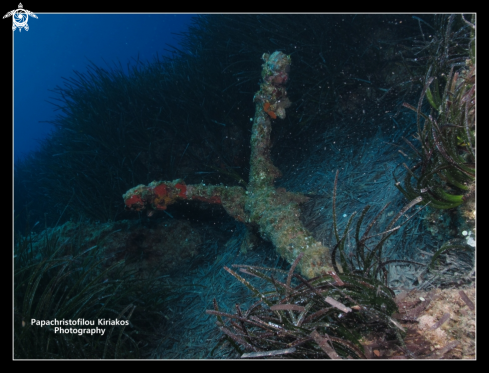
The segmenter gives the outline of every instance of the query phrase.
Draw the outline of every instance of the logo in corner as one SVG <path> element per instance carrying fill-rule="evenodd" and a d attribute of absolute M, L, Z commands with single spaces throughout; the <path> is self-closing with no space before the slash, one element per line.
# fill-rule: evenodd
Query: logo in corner
<path fill-rule="evenodd" d="M 12 16 L 13 23 L 12 28 L 14 32 L 18 26 L 19 29 L 19 33 L 23 27 L 27 32 L 29 29 L 29 27 L 27 23 L 29 15 L 37 19 L 39 17 L 33 13 L 27 10 L 23 9 L 23 5 L 19 2 L 18 9 L 10 11 L 5 16 L 4 14 L 3 19 Z"/>

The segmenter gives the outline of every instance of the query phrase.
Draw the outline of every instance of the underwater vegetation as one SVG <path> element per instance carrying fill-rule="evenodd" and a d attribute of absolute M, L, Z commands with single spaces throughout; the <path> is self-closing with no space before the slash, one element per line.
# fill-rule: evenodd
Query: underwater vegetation
<path fill-rule="evenodd" d="M 223 268 L 249 289 L 258 300 L 245 311 L 236 303 L 237 314 L 222 312 L 214 299 L 214 309 L 206 312 L 217 316 L 217 324 L 223 335 L 220 343 L 226 340 L 233 346 L 241 358 L 286 358 L 366 359 L 363 343 L 369 340 L 395 341 L 406 354 L 411 355 L 403 341 L 406 330 L 391 315 L 399 312 L 394 293 L 387 285 L 387 272 L 386 265 L 395 262 L 411 262 L 406 260 L 396 260 L 382 261 L 382 247 L 386 240 L 411 219 L 413 215 L 394 228 L 395 223 L 420 199 L 411 202 L 398 213 L 382 233 L 369 234 L 387 205 L 381 209 L 360 235 L 363 220 L 370 206 L 366 206 L 357 222 L 355 233 L 356 248 L 347 253 L 345 249 L 345 244 L 355 212 L 350 218 L 341 237 L 337 231 L 335 206 L 338 171 L 333 191 L 333 213 L 334 229 L 337 243 L 331 251 L 333 271 L 308 279 L 294 272 L 304 253 L 299 254 L 288 272 L 276 269 L 242 265 L 235 265 L 245 274 L 265 280 L 267 288 L 258 288 L 229 268 Z M 375 244 L 371 244 L 373 237 L 380 237 Z M 278 277 L 286 275 L 286 279 L 281 281 Z M 336 252 L 341 260 L 336 262 Z"/>
<path fill-rule="evenodd" d="M 423 199 L 423 205 L 429 203 L 431 207 L 439 209 L 450 209 L 458 206 L 470 197 L 474 197 L 475 189 L 475 107 L 476 76 L 475 67 L 475 24 L 461 21 L 461 16 L 449 15 L 444 21 L 431 42 L 426 42 L 425 48 L 434 49 L 423 82 L 423 89 L 416 107 L 406 103 L 402 104 L 416 113 L 417 132 L 415 146 L 411 141 L 404 139 L 414 153 L 416 160 L 414 166 L 403 165 L 407 172 L 403 183 L 399 182 L 395 174 L 396 186 L 409 200 L 420 197 Z M 423 105 L 425 97 L 430 106 L 430 112 L 426 113 Z M 458 28 L 453 27 L 456 21 L 463 24 Z M 465 37 L 470 31 L 470 39 Z M 474 16 L 471 22 L 475 22 Z"/>
<path fill-rule="evenodd" d="M 384 285 L 387 286 L 387 272 L 386 265 L 393 263 L 409 263 L 419 265 L 424 264 L 406 260 L 394 259 L 388 260 L 384 260 L 383 255 L 383 247 L 387 240 L 403 226 L 409 222 L 421 209 L 417 211 L 410 216 L 405 215 L 409 209 L 421 202 L 421 198 L 415 199 L 402 208 L 382 232 L 373 234 L 375 227 L 378 222 L 379 218 L 384 212 L 390 203 L 388 203 L 381 209 L 363 230 L 362 236 L 361 233 L 363 221 L 371 206 L 368 205 L 364 207 L 362 212 L 356 223 L 354 238 L 355 243 L 354 248 L 347 251 L 345 246 L 350 231 L 350 227 L 357 212 L 354 212 L 350 217 L 347 223 L 342 236 L 340 237 L 337 226 L 336 209 L 336 195 L 338 176 L 337 171 L 333 192 L 333 226 L 336 239 L 336 244 L 332 250 L 332 262 L 336 271 L 341 273 L 358 275 L 375 281 L 384 280 Z M 395 225 L 403 215 L 405 218 L 401 223 Z M 335 259 L 339 256 L 339 262 Z M 378 241 L 372 240 L 374 237 Z"/>
<path fill-rule="evenodd" d="M 402 164 L 406 172 L 402 184 L 394 172 L 395 185 L 410 201 L 420 197 L 423 204 L 428 204 L 431 208 L 444 210 L 462 207 L 461 214 L 463 219 L 473 223 L 475 218 L 476 140 L 475 105 L 476 101 L 475 14 L 469 22 L 463 15 L 447 15 L 438 19 L 438 27 L 431 42 L 420 43 L 418 54 L 425 49 L 430 51 L 425 75 L 422 79 L 423 88 L 416 107 L 406 102 L 402 105 L 416 113 L 417 132 L 414 141 L 403 138 L 412 151 L 416 160 L 413 165 Z M 433 268 L 439 259 L 440 255 L 451 250 L 470 250 L 475 244 L 468 245 L 468 241 L 456 238 L 446 241 L 435 253 L 428 267 Z"/>
<path fill-rule="evenodd" d="M 224 337 L 220 341 L 228 340 L 242 358 L 329 358 L 333 359 L 346 358 L 365 358 L 363 349 L 360 339 L 376 329 L 394 339 L 402 327 L 389 316 L 397 310 L 393 293 L 379 282 L 373 282 L 360 276 L 331 273 L 308 280 L 293 271 L 303 255 L 299 255 L 289 272 L 266 268 L 241 265 L 237 266 L 242 273 L 265 280 L 268 286 L 264 288 L 258 288 L 229 268 L 223 268 L 246 286 L 258 300 L 247 310 L 242 310 L 236 303 L 236 315 L 220 311 L 218 304 L 214 301 L 214 310 L 207 310 L 208 314 L 216 315 L 218 326 Z"/>
<path fill-rule="evenodd" d="M 123 259 L 111 261 L 104 248 L 103 239 L 90 248 L 83 244 L 82 230 L 61 242 L 57 234 L 49 234 L 45 231 L 39 243 L 34 247 L 31 232 L 23 236 L 17 235 L 14 250 L 14 358 L 19 359 L 87 359 L 116 358 L 141 358 L 147 356 L 155 345 L 154 334 L 164 326 L 164 307 L 171 294 L 172 285 L 155 275 L 156 271 L 144 278 Z M 79 320 L 92 321 L 92 325 L 81 324 L 75 325 L 49 325 L 39 326 L 32 320 L 45 321 Z M 63 333 L 55 330 L 56 326 L 65 329 L 99 329 L 92 334 L 86 332 L 74 333 Z M 117 320 L 125 324 L 113 325 L 110 320 Z M 102 335 L 100 329 L 106 329 Z"/>

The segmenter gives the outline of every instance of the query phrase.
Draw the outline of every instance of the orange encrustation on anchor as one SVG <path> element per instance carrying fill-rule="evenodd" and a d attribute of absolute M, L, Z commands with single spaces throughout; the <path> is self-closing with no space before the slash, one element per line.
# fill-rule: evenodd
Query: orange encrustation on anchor
<path fill-rule="evenodd" d="M 266 102 L 263 107 L 264 111 L 273 119 L 275 119 L 277 118 L 276 114 L 272 111 L 270 109 L 270 103 L 268 102 Z"/>

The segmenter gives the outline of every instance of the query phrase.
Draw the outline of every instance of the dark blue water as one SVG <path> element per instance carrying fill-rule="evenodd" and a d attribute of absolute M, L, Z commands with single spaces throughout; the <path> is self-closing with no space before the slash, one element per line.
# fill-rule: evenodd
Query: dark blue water
<path fill-rule="evenodd" d="M 49 14 L 37 13 L 34 5 L 31 10 L 38 18 L 28 17 L 29 30 L 14 30 L 14 159 L 17 160 L 30 151 L 38 149 L 38 140 L 45 138 L 53 126 L 42 121 L 53 120 L 55 107 L 45 101 L 54 96 L 50 90 L 63 83 L 62 78 L 69 78 L 74 76 L 73 70 L 84 73 L 90 61 L 102 68 L 120 62 L 124 67 L 139 57 L 139 61 L 152 61 L 157 54 L 161 56 L 166 54 L 167 44 L 177 45 L 179 37 L 172 34 L 186 31 L 192 15 L 184 14 Z M 11 22 L 10 17 L 3 22 Z"/>

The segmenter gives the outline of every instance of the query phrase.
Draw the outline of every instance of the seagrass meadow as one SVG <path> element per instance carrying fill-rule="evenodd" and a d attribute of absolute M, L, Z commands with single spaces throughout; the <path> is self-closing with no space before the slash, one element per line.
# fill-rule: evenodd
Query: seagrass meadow
<path fill-rule="evenodd" d="M 41 143 L 41 148 L 14 165 L 15 238 L 14 243 L 14 349 L 16 358 L 280 359 L 470 359 L 475 357 L 475 313 L 476 47 L 476 16 L 471 14 L 413 14 L 217 15 L 196 16 L 178 47 L 172 47 L 170 56 L 143 63 L 135 59 L 127 75 L 120 66 L 91 66 L 53 90 L 52 102 L 59 111 L 52 134 Z M 125 328 L 115 328 L 105 337 L 62 338 L 24 323 L 33 317 L 120 318 L 129 321 Z"/>

